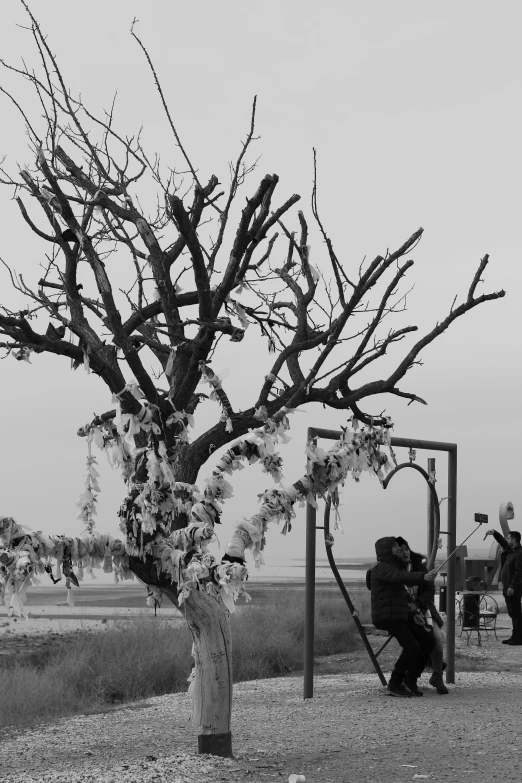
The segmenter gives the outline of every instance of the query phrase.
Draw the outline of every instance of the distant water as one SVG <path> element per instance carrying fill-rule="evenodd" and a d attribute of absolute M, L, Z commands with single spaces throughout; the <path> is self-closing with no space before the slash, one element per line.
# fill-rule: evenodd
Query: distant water
<path fill-rule="evenodd" d="M 247 562 L 250 582 L 305 582 L 305 558 L 300 558 L 285 560 L 275 558 L 269 550 L 265 556 L 266 562 L 258 571 L 255 567 L 251 555 L 248 555 Z M 74 590 L 75 598 L 81 602 L 85 598 L 93 599 L 99 591 L 110 589 L 111 603 L 116 599 L 116 603 L 120 602 L 127 606 L 130 599 L 129 591 L 136 593 L 136 598 L 145 592 L 145 587 L 136 581 L 128 581 L 114 585 L 112 576 L 105 574 L 100 570 L 96 571 L 96 581 L 86 577 L 81 584 L 82 588 Z M 336 558 L 336 563 L 342 577 L 347 582 L 364 583 L 366 570 L 376 560 L 369 557 Z M 41 577 L 42 586 L 29 588 L 29 603 L 39 604 L 65 602 L 68 593 L 63 583 L 53 586 Z M 327 559 L 322 557 L 316 559 L 316 582 L 336 581 Z M 467 550 L 470 557 L 487 557 L 487 550 Z M 440 563 L 446 558 L 446 552 L 440 551 L 436 562 Z"/>
<path fill-rule="evenodd" d="M 305 582 L 305 558 L 288 561 L 273 562 L 267 554 L 265 563 L 258 571 L 250 561 L 246 562 L 249 568 L 249 581 L 255 582 L 282 581 L 300 581 Z M 369 558 L 336 559 L 336 564 L 344 581 L 353 581 L 364 582 L 367 567 L 371 562 Z M 328 561 L 322 558 L 316 560 L 316 582 L 332 581 L 335 579 Z"/>
<path fill-rule="evenodd" d="M 88 600 L 89 605 L 96 605 L 107 597 L 112 605 L 133 606 L 134 594 L 141 596 L 146 592 L 146 587 L 136 580 L 123 581 L 115 585 L 112 576 L 97 569 L 95 581 L 86 576 L 78 588 L 73 589 L 74 597 L 78 604 Z M 266 563 L 257 570 L 250 554 L 247 559 L 250 582 L 305 582 L 305 558 L 290 560 L 274 560 L 267 552 Z M 28 604 L 41 605 L 66 603 L 67 591 L 63 581 L 54 585 L 40 576 L 41 585 L 28 588 Z M 352 558 L 335 561 L 344 580 L 364 582 L 366 569 L 371 561 L 367 558 Z M 336 581 L 327 560 L 319 557 L 316 561 L 316 582 Z"/>
<path fill-rule="evenodd" d="M 246 562 L 249 569 L 249 581 L 265 582 L 274 581 L 305 581 L 305 558 L 282 561 L 274 560 L 269 551 L 266 555 L 266 563 L 257 571 L 250 557 Z M 364 583 L 367 568 L 375 562 L 375 558 L 367 557 L 336 559 L 336 564 L 343 580 Z M 327 559 L 323 558 L 316 558 L 316 581 L 334 581 L 335 579 Z M 468 549 L 468 557 L 487 557 L 487 551 L 476 549 Z M 435 562 L 440 565 L 446 558 L 446 550 L 440 550 Z"/>

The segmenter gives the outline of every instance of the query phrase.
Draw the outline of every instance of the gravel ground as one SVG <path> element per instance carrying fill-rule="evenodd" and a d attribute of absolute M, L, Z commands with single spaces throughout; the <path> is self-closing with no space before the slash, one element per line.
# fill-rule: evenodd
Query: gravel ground
<path fill-rule="evenodd" d="M 314 700 L 302 700 L 302 678 L 261 680 L 237 684 L 234 691 L 233 736 L 235 759 L 224 759 L 196 755 L 197 733 L 189 724 L 189 698 L 183 693 L 141 701 L 106 713 L 68 718 L 35 729 L 5 733 L 0 738 L 0 780 L 4 783 L 31 783 L 38 781 L 145 783 L 167 781 L 174 783 L 213 783 L 217 781 L 254 781 L 287 778 L 291 772 L 305 774 L 307 783 L 400 783 L 413 780 L 456 781 L 519 783 L 522 779 L 522 722 L 521 717 L 522 673 L 466 672 L 457 675 L 457 682 L 448 696 L 440 696 L 428 685 L 423 698 L 397 699 L 387 697 L 375 674 L 341 674 L 316 677 Z"/>

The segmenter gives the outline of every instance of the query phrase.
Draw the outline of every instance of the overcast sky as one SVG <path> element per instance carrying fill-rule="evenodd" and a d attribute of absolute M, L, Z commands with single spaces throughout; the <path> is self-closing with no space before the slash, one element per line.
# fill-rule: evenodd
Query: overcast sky
<path fill-rule="evenodd" d="M 511 499 L 517 517 L 522 511 L 520 475 L 521 449 L 521 318 L 520 147 L 522 104 L 520 92 L 522 8 L 518 2 L 351 2 L 268 1 L 260 5 L 234 1 L 186 3 L 91 0 L 82 18 L 65 0 L 32 4 L 73 90 L 79 91 L 94 112 L 107 107 L 118 89 L 117 126 L 126 135 L 144 125 L 144 142 L 151 153 L 160 150 L 166 163 L 178 161 L 144 57 L 128 31 L 134 16 L 139 18 L 138 32 L 151 52 L 180 134 L 203 179 L 215 173 L 223 183 L 248 127 L 252 97 L 258 95 L 256 155 L 262 156 L 244 195 L 267 173 L 279 174 L 278 204 L 297 191 L 309 220 L 313 145 L 318 151 L 320 205 L 324 222 L 347 272 L 355 274 L 362 259 L 397 247 L 420 226 L 426 229 L 408 276 L 413 289 L 399 325 L 416 324 L 426 332 L 447 314 L 456 294 L 462 302 L 481 257 L 488 252 L 491 260 L 479 292 L 506 289 L 505 299 L 483 305 L 462 318 L 422 354 L 423 366 L 414 368 L 399 386 L 428 400 L 428 408 L 397 399 L 375 399 L 361 406 L 373 414 L 385 408 L 394 420 L 396 436 L 457 442 L 459 450 L 458 541 L 473 530 L 473 512 L 487 513 L 498 528 L 498 504 Z M 76 429 L 111 406 L 109 391 L 96 376 L 71 371 L 68 360 L 40 355 L 29 364 L 8 357 L 0 365 L 2 392 L 0 422 L 3 444 L 0 512 L 38 530 L 80 534 L 75 502 L 82 489 L 86 448 Z M 372 556 L 374 539 L 386 534 L 405 535 L 415 549 L 426 548 L 426 487 L 415 472 L 402 471 L 384 493 L 377 480 L 365 475 L 358 485 L 350 480 L 341 494 L 344 535 L 336 538 L 336 556 Z M 22 271 L 28 285 L 39 280 L 45 243 L 32 240 L 6 188 L 1 191 L 0 257 Z M 235 346 L 215 362 L 215 369 L 229 369 L 225 387 L 235 407 L 244 409 L 254 401 L 270 360 L 256 339 Z M 345 421 L 341 413 L 314 406 L 292 417 L 292 442 L 283 452 L 286 485 L 303 475 L 306 427 L 339 428 Z M 257 495 L 272 483 L 255 465 L 234 476 L 236 497 L 226 503 L 220 535 L 222 552 L 236 521 L 257 511 Z M 17 0 L 2 2 L 1 58 L 19 65 L 22 56 L 35 61 L 29 34 L 15 27 L 27 21 Z M 0 154 L 11 171 L 30 160 L 18 115 L 1 99 Z M 99 529 L 117 534 L 117 508 L 125 492 L 120 479 L 100 457 Z M 282 538 L 275 524 L 267 537 L 266 560 L 304 556 L 304 515 L 301 511 L 290 535 Z M 10 293 L 8 273 L 0 268 L 1 300 L 14 307 L 24 304 Z M 446 496 L 446 456 L 437 454 L 439 495 Z M 311 250 L 314 264 L 326 268 L 325 248 L 316 236 Z M 217 405 L 204 412 L 198 431 L 218 420 Z M 402 359 L 411 342 L 402 342 L 392 351 L 389 367 Z M 200 485 L 215 463 L 211 459 L 201 470 Z M 470 545 L 481 546 L 483 537 L 477 534 Z M 418 461 L 425 466 L 428 453 L 418 453 Z M 372 379 L 384 377 L 376 367 Z"/>

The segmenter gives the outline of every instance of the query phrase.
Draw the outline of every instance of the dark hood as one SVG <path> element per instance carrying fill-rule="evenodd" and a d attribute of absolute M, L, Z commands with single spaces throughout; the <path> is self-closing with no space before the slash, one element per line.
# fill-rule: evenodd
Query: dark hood
<path fill-rule="evenodd" d="M 397 541 L 396 537 L 389 536 L 378 539 L 375 543 L 375 549 L 378 562 L 385 561 L 390 561 L 394 562 L 398 559 L 392 555 L 392 547 Z"/>
<path fill-rule="evenodd" d="M 427 558 L 423 555 L 419 553 L 413 552 L 410 549 L 410 555 L 411 569 L 414 571 L 422 571 L 425 567 L 427 570 Z"/>

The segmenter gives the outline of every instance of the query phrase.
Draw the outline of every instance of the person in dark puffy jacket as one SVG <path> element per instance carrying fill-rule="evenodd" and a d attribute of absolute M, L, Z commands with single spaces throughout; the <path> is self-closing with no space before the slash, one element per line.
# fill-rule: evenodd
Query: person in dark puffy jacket
<path fill-rule="evenodd" d="M 433 637 L 424 624 L 408 623 L 409 606 L 405 585 L 418 585 L 422 590 L 423 582 L 433 582 L 437 573 L 435 569 L 425 573 L 421 571 L 407 571 L 404 567 L 401 548 L 396 537 L 382 537 L 375 544 L 377 563 L 371 570 L 371 601 L 372 621 L 376 628 L 387 630 L 391 635 L 395 637 L 402 648 L 401 654 L 396 662 L 387 687 L 388 694 L 392 696 L 407 697 L 413 695 L 422 696 L 422 692 L 418 689 L 417 680 L 424 668 L 434 646 Z"/>
<path fill-rule="evenodd" d="M 415 612 L 420 611 L 426 619 L 427 624 L 431 623 L 431 630 L 433 634 L 434 645 L 431 654 L 432 675 L 429 680 L 429 684 L 436 688 L 437 692 L 442 695 L 450 693 L 443 681 L 443 640 L 442 633 L 443 621 L 435 605 L 435 585 L 433 581 L 425 582 L 424 579 L 420 586 L 405 586 L 409 597 L 409 604 L 410 610 L 408 623 L 409 627 L 415 620 Z M 411 550 L 407 541 L 399 536 L 397 540 L 401 547 L 402 559 L 406 570 L 427 572 L 426 558 L 421 554 Z"/>

